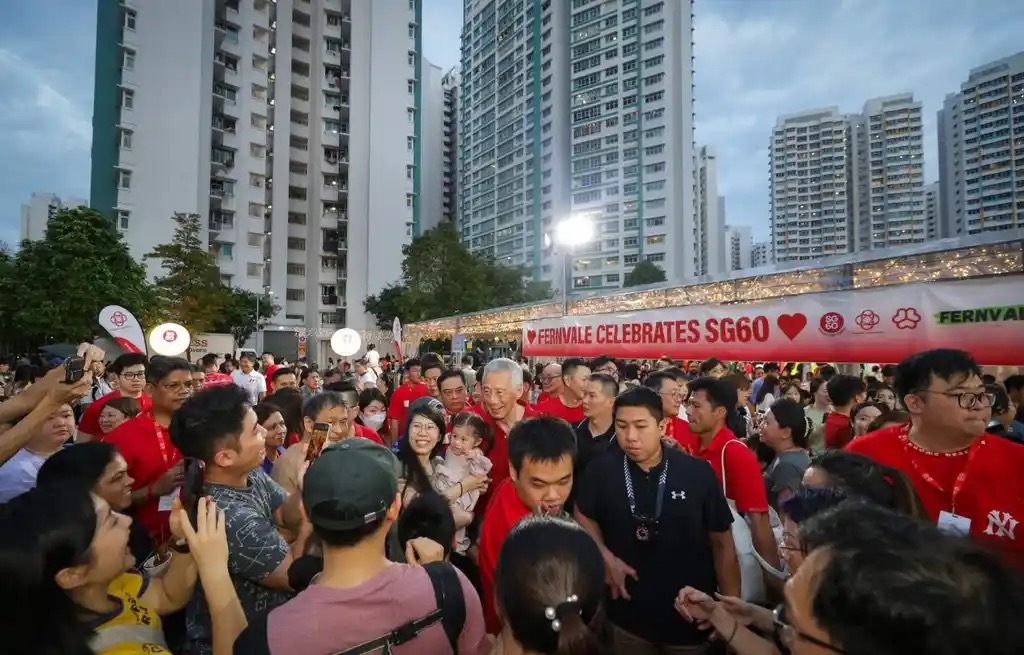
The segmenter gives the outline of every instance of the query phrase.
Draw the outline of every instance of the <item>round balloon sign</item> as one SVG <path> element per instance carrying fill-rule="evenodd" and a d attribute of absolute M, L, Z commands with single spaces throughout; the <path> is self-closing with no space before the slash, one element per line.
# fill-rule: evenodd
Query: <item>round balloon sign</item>
<path fill-rule="evenodd" d="M 157 326 L 150 332 L 148 341 L 151 351 L 158 355 L 167 356 L 178 356 L 186 352 L 190 346 L 191 337 L 187 329 L 176 323 L 166 323 Z"/>
<path fill-rule="evenodd" d="M 358 332 L 349 328 L 344 328 L 336 331 L 332 336 L 330 342 L 331 347 L 339 356 L 346 357 L 354 355 L 361 349 L 361 338 Z"/>

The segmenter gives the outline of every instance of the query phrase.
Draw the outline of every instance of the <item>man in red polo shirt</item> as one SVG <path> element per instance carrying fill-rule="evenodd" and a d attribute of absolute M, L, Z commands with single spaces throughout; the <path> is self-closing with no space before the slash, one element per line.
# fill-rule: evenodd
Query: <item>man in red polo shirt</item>
<path fill-rule="evenodd" d="M 471 410 L 464 371 L 456 369 L 448 369 L 442 373 L 438 381 L 438 385 L 440 393 L 440 399 L 443 405 L 447 428 L 447 433 L 451 433 L 451 421 L 458 413 Z"/>
<path fill-rule="evenodd" d="M 711 466 L 723 487 L 727 499 L 734 502 L 737 511 L 745 517 L 750 527 L 753 546 L 761 556 L 777 570 L 780 566 L 778 547 L 771 525 L 767 493 L 760 466 L 754 453 L 726 427 L 729 412 L 736 411 L 737 397 L 735 389 L 728 381 L 711 377 L 702 377 L 690 382 L 687 409 L 691 439 L 689 444 L 695 455 L 707 461 Z"/>
<path fill-rule="evenodd" d="M 125 422 L 105 436 L 103 440 L 117 447 L 127 464 L 127 473 L 134 481 L 132 496 L 132 513 L 158 546 L 170 537 L 168 522 L 172 504 L 183 473 L 182 456 L 170 439 L 169 428 L 172 415 L 188 398 L 192 389 L 191 365 L 185 359 L 156 356 L 150 359 L 146 373 L 147 379 L 146 390 L 152 398 L 152 409 Z"/>
<path fill-rule="evenodd" d="M 353 383 L 347 382 L 329 384 L 325 391 L 337 391 L 343 401 L 344 405 L 348 412 L 348 430 L 347 434 L 343 432 L 338 440 L 357 437 L 366 439 L 380 445 L 384 445 L 381 436 L 371 428 L 356 422 L 359 415 L 358 393 Z M 337 390 L 333 386 L 337 384 Z"/>
<path fill-rule="evenodd" d="M 419 398 L 429 395 L 427 387 L 422 381 L 421 375 L 422 371 L 420 359 L 412 358 L 406 361 L 407 383 L 401 385 L 396 388 L 389 403 L 387 413 L 387 419 L 389 423 L 391 439 L 396 441 L 404 434 L 406 417 L 410 403 Z"/>
<path fill-rule="evenodd" d="M 509 433 L 508 450 L 512 473 L 497 486 L 481 527 L 478 543 L 480 575 L 482 591 L 481 597 L 488 634 L 500 634 L 501 624 L 495 606 L 494 577 L 501 546 L 512 528 L 524 517 L 531 514 L 560 515 L 572 489 L 575 451 L 575 435 L 570 426 L 551 418 L 538 418 L 518 423 Z"/>
<path fill-rule="evenodd" d="M 847 375 L 836 375 L 826 382 L 826 388 L 831 402 L 832 408 L 826 416 L 824 423 L 824 442 L 827 449 L 841 449 L 852 440 L 853 436 L 850 420 L 850 413 L 855 405 L 866 400 L 866 385 L 860 377 Z"/>
<path fill-rule="evenodd" d="M 517 401 L 519 396 L 522 384 L 522 368 L 513 359 L 499 358 L 488 363 L 483 370 L 481 378 L 482 386 L 482 402 L 470 409 L 481 415 L 493 430 L 493 445 L 486 454 L 493 464 L 490 474 L 492 482 L 488 496 L 493 495 L 498 483 L 509 477 L 508 435 L 511 429 L 523 419 L 539 416 L 532 407 L 519 405 Z M 487 498 L 481 498 L 477 504 L 477 508 L 487 508 Z"/>
<path fill-rule="evenodd" d="M 664 369 L 648 375 L 643 382 L 644 386 L 658 393 L 662 402 L 664 416 L 666 420 L 665 436 L 674 440 L 692 454 L 692 437 L 686 421 L 679 415 L 685 395 L 685 387 L 681 385 L 675 375 L 671 373 L 669 369 Z"/>
<path fill-rule="evenodd" d="M 580 423 L 584 418 L 582 403 L 584 391 L 591 372 L 586 362 L 580 358 L 569 358 L 562 363 L 561 370 L 561 391 L 557 395 L 551 396 L 544 402 L 537 405 L 537 410 L 541 415 L 552 416 L 563 419 L 572 425 Z"/>
<path fill-rule="evenodd" d="M 263 373 L 264 373 L 267 390 L 267 394 L 272 393 L 274 388 L 273 383 L 273 375 L 281 366 L 276 364 L 274 355 L 269 352 L 264 352 L 262 355 Z"/>
<path fill-rule="evenodd" d="M 543 368 L 540 379 L 542 390 L 537 399 L 536 405 L 542 404 L 551 398 L 559 395 L 562 390 L 562 368 L 560 364 L 556 363 L 550 363 Z"/>
<path fill-rule="evenodd" d="M 88 405 L 81 418 L 78 428 L 77 442 L 84 442 L 99 438 L 102 434 L 99 423 L 99 416 L 109 400 L 120 397 L 134 398 L 138 401 L 142 414 L 152 410 L 152 400 L 144 391 L 146 384 L 146 374 L 147 356 L 141 353 L 125 353 L 116 358 L 108 370 L 116 375 L 117 390 L 103 396 Z"/>
<path fill-rule="evenodd" d="M 847 446 L 847 450 L 868 456 L 880 463 L 900 470 L 911 480 L 931 520 L 947 531 L 965 535 L 1004 554 L 1008 561 L 1018 568 L 1024 569 L 1024 490 L 1024 446 L 985 433 L 993 399 L 981 380 L 981 370 L 967 351 L 938 349 L 915 354 L 899 364 L 896 371 L 895 391 L 911 416 L 910 423 L 883 429 L 856 439 Z"/>

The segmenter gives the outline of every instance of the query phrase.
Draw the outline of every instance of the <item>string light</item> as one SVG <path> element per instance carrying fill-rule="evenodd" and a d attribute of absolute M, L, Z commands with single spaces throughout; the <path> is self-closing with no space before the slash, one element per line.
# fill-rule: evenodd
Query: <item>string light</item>
<path fill-rule="evenodd" d="M 768 274 L 732 280 L 583 298 L 569 303 L 569 316 L 628 312 L 693 305 L 749 302 L 771 298 L 821 292 L 871 288 L 894 285 L 1024 273 L 1024 251 L 1020 240 L 937 252 L 909 255 L 855 264 Z M 406 336 L 432 340 L 451 338 L 457 330 L 468 338 L 520 339 L 524 322 L 563 316 L 561 302 L 548 302 L 539 304 L 502 308 L 456 317 L 449 317 L 405 325 Z"/>

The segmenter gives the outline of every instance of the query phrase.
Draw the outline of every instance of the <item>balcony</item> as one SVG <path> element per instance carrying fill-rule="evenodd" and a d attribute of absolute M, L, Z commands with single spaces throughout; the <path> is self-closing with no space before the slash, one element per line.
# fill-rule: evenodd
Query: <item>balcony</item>
<path fill-rule="evenodd" d="M 325 306 L 338 306 L 338 295 L 321 295 L 321 304 Z"/>

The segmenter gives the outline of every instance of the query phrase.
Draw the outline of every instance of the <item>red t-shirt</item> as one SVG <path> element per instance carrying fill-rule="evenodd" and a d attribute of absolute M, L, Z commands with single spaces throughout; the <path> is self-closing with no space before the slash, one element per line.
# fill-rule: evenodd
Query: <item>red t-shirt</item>
<path fill-rule="evenodd" d="M 544 403 L 549 400 L 551 396 L 542 390 L 538 395 L 535 405 L 538 406 Z"/>
<path fill-rule="evenodd" d="M 133 491 L 145 488 L 155 483 L 183 457 L 171 441 L 169 431 L 156 423 L 151 414 L 145 413 L 125 422 L 105 436 L 104 441 L 115 446 L 127 462 L 127 474 L 134 479 Z M 169 511 L 159 512 L 159 497 L 154 497 L 142 505 L 134 508 L 134 516 L 158 545 L 170 537 L 168 524 Z"/>
<path fill-rule="evenodd" d="M 704 459 L 711 465 L 720 484 L 724 484 L 727 498 L 735 502 L 737 511 L 741 512 L 766 513 L 769 507 L 766 488 L 763 479 L 760 465 L 755 454 L 727 428 L 722 428 L 711 441 L 707 448 L 701 448 L 697 435 L 693 434 L 687 424 L 687 430 L 692 436 L 681 442 L 686 447 L 692 448 L 694 456 Z M 725 449 L 724 461 L 725 465 L 724 476 L 722 470 L 723 450 Z"/>
<path fill-rule="evenodd" d="M 1020 476 L 1024 468 L 1024 446 L 996 436 L 981 435 L 971 448 L 957 453 L 929 453 L 912 444 L 907 437 L 910 424 L 883 429 L 855 439 L 846 446 L 846 450 L 864 455 L 882 464 L 899 470 L 907 476 L 920 498 L 929 518 L 937 523 L 940 512 L 953 512 L 970 520 L 970 535 L 972 539 L 1001 553 L 1009 563 L 1019 569 L 1024 569 L 1024 528 L 1019 523 L 1024 517 L 1024 479 Z M 953 507 L 953 493 L 958 476 L 965 476 Z M 1021 540 L 1017 540 L 1016 529 L 1021 529 Z"/>
<path fill-rule="evenodd" d="M 682 446 L 685 451 L 692 455 L 696 454 L 699 439 L 690 430 L 688 422 L 676 416 L 670 418 L 666 425 L 665 436 L 669 437 L 673 439 Z M 696 445 L 693 441 L 696 440 Z"/>
<path fill-rule="evenodd" d="M 585 418 L 584 415 L 582 404 L 572 407 L 567 406 L 560 396 L 549 397 L 544 403 L 536 405 L 536 411 L 541 415 L 561 418 L 572 425 L 578 424 Z"/>
<path fill-rule="evenodd" d="M 850 427 L 850 417 L 833 411 L 828 413 L 825 419 L 824 426 L 824 440 L 826 448 L 831 449 L 842 449 L 849 443 L 852 438 L 852 431 Z"/>
<path fill-rule="evenodd" d="M 211 387 L 228 385 L 234 383 L 230 375 L 229 375 L 214 371 L 206 373 L 204 384 L 204 388 Z"/>
<path fill-rule="evenodd" d="M 487 634 L 500 634 L 502 626 L 495 606 L 494 579 L 500 549 L 505 539 L 514 526 L 531 512 L 519 499 L 512 481 L 507 478 L 496 486 L 481 526 L 478 542 L 478 560 L 482 592 L 481 597 Z"/>
<path fill-rule="evenodd" d="M 372 429 L 363 425 L 356 423 L 354 426 L 354 436 L 370 440 L 380 445 L 384 445 L 382 439 L 378 433 Z"/>
<path fill-rule="evenodd" d="M 78 428 L 82 432 L 97 437 L 103 436 L 99 423 L 99 417 L 103 409 L 109 400 L 122 397 L 121 393 L 118 389 L 97 399 L 86 407 L 82 415 Z M 152 409 L 152 399 L 147 394 L 143 393 L 137 400 L 139 405 L 141 414 L 149 413 Z"/>
<path fill-rule="evenodd" d="M 267 391 L 268 394 L 273 391 L 273 383 L 272 379 L 273 375 L 281 366 L 276 364 L 272 364 L 267 366 L 265 373 L 265 379 Z"/>
<path fill-rule="evenodd" d="M 405 423 L 409 405 L 414 401 L 429 394 L 425 384 L 420 383 L 413 385 L 402 385 L 396 388 L 388 405 L 386 417 L 389 420 L 397 420 L 399 432 L 405 429 Z M 391 435 L 396 438 L 400 435 Z"/>

